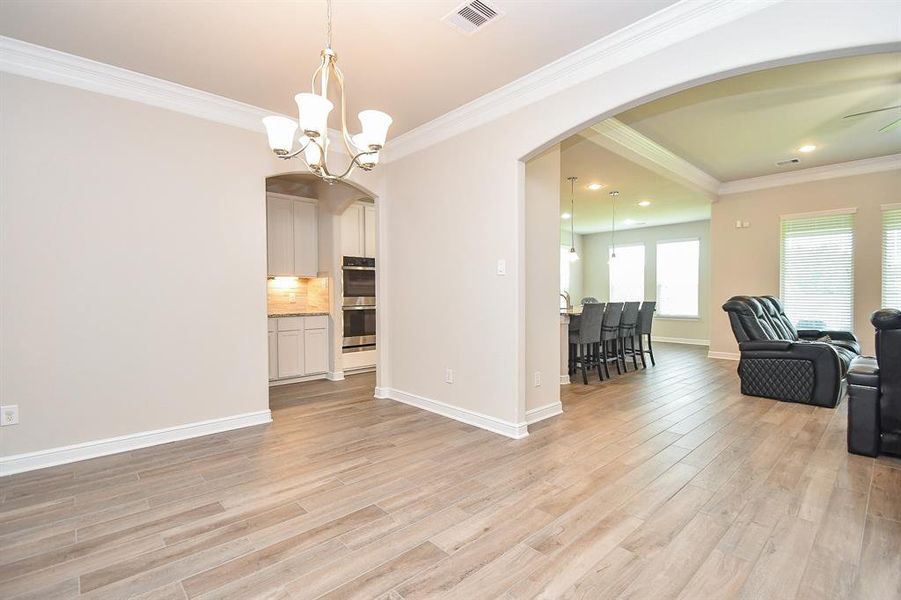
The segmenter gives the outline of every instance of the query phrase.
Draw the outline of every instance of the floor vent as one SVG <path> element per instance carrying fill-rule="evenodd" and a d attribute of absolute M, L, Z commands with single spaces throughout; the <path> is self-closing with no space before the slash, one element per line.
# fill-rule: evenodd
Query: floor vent
<path fill-rule="evenodd" d="M 502 17 L 505 13 L 487 0 L 474 0 L 465 3 L 441 19 L 465 35 L 471 35 L 491 22 L 495 21 Z"/>
<path fill-rule="evenodd" d="M 775 165 L 781 167 L 800 163 L 800 159 L 796 158 L 790 158 L 792 159 L 788 159 L 776 162 Z"/>

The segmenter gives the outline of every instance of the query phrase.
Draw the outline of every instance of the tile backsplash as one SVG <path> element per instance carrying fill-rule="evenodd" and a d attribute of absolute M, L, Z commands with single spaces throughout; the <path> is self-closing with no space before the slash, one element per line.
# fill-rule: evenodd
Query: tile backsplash
<path fill-rule="evenodd" d="M 268 314 L 283 314 L 307 312 L 329 312 L 329 293 L 328 278 L 323 277 L 315 278 L 278 277 L 273 279 L 267 279 L 267 290 Z M 294 302 L 290 302 L 293 294 Z"/>

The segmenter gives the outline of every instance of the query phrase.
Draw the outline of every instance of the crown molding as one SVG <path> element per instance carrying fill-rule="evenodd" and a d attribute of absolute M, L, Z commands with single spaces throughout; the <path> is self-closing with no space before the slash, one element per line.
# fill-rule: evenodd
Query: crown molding
<path fill-rule="evenodd" d="M 761 0 L 754 2 L 735 2 L 731 0 L 682 0 L 610 34 L 530 73 L 393 139 L 386 151 L 389 160 L 396 160 L 486 123 L 518 109 L 708 30 L 758 11 L 782 0 Z"/>
<path fill-rule="evenodd" d="M 799 170 L 788 173 L 782 173 L 726 182 L 719 187 L 719 195 L 726 195 L 802 183 L 878 172 L 901 169 L 901 154 L 894 154 L 879 157 L 846 162 Z"/>
<path fill-rule="evenodd" d="M 261 108 L 118 67 L 7 37 L 0 37 L 0 71 L 104 94 L 142 103 L 253 131 L 265 131 L 260 119 L 272 113 Z"/>
<path fill-rule="evenodd" d="M 256 132 L 266 132 L 262 122 L 263 117 L 279 113 L 133 71 L 0 35 L 0 71 L 125 99 Z M 341 132 L 329 129 L 330 150 L 346 155 Z"/>
<path fill-rule="evenodd" d="M 711 175 L 615 118 L 609 118 L 591 127 L 592 130 L 607 141 L 599 140 L 595 136 L 588 139 L 620 155 L 622 148 L 626 150 L 627 158 L 642 162 L 656 171 L 663 171 L 667 175 L 698 189 L 712 197 L 717 195 L 721 182 Z"/>

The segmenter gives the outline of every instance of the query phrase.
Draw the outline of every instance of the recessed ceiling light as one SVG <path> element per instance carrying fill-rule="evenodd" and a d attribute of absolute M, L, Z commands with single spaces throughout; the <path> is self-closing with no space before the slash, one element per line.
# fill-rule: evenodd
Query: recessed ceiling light
<path fill-rule="evenodd" d="M 639 202 L 638 201 L 638 206 L 642 207 L 646 207 L 651 205 L 651 202 L 648 200 L 643 200 Z"/>
<path fill-rule="evenodd" d="M 571 218 L 571 214 L 568 212 L 564 212 L 566 213 L 561 214 L 561 219 L 566 220 L 570 219 Z"/>
<path fill-rule="evenodd" d="M 798 151 L 804 153 L 808 153 L 812 152 L 816 150 L 817 146 L 810 144 L 806 145 L 804 145 L 799 148 L 798 147 Z"/>
<path fill-rule="evenodd" d="M 592 183 L 587 186 L 588 189 L 593 191 L 598 190 L 604 187 L 604 185 L 599 183 Z"/>

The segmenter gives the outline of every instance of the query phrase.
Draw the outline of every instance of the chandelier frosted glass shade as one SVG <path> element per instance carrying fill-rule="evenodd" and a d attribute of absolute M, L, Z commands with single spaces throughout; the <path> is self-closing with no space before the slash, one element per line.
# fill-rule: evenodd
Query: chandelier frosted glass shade
<path fill-rule="evenodd" d="M 357 134 L 352 137 L 353 145 L 361 152 L 367 152 L 359 157 L 359 162 L 363 165 L 373 166 L 379 163 L 379 152 L 370 152 L 370 143 L 368 138 L 363 134 Z"/>
<path fill-rule="evenodd" d="M 279 153 L 287 154 L 293 146 L 295 132 L 297 131 L 298 126 L 296 122 L 289 118 L 277 116 L 270 116 L 263 119 L 263 122 L 266 129 L 270 147 L 274 152 Z"/>
<path fill-rule="evenodd" d="M 364 110 L 359 113 L 358 117 L 362 126 L 362 134 L 371 146 L 383 147 L 386 141 L 388 129 L 394 120 L 387 114 L 383 112 L 375 110 Z"/>
<path fill-rule="evenodd" d="M 298 107 L 300 128 L 307 136 L 314 132 L 318 135 L 312 137 L 320 137 L 325 136 L 327 129 L 327 122 L 329 114 L 334 107 L 333 103 L 320 95 L 311 93 L 300 93 L 295 96 L 295 100 Z"/>

